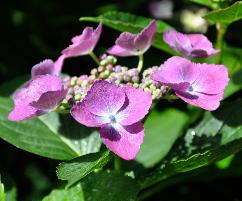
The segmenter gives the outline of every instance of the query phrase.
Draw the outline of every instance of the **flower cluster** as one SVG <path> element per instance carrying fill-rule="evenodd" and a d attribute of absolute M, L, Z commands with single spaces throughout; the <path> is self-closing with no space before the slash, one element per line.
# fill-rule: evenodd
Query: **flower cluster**
<path fill-rule="evenodd" d="M 31 73 L 32 78 L 14 93 L 14 108 L 9 114 L 9 120 L 14 121 L 20 121 L 44 114 L 50 111 L 69 112 L 77 122 L 88 127 L 95 127 L 100 128 L 100 135 L 106 147 L 122 158 L 128 160 L 134 159 L 138 152 L 143 141 L 144 133 L 144 129 L 141 121 L 148 113 L 152 104 L 152 100 L 158 100 L 170 92 L 188 103 L 202 108 L 206 110 L 213 110 L 217 109 L 223 96 L 224 90 L 229 80 L 226 67 L 222 65 L 208 64 L 200 64 L 191 62 L 188 58 L 202 58 L 210 56 L 219 52 L 219 51 L 213 48 L 211 43 L 204 35 L 198 34 L 193 34 L 187 35 L 171 30 L 164 31 L 164 41 L 172 48 L 182 55 L 182 57 L 176 56 L 170 58 L 163 64 L 142 70 L 143 64 L 143 55 L 150 47 L 155 36 L 156 30 L 156 22 L 154 19 L 150 24 L 139 33 L 135 34 L 125 32 L 120 35 L 116 41 L 114 46 L 107 50 L 108 55 L 104 54 L 100 59 L 93 53 L 93 51 L 100 37 L 102 29 L 102 23 L 100 23 L 96 29 L 89 27 L 85 28 L 81 35 L 72 38 L 72 44 L 63 50 L 59 58 L 55 61 L 47 59 L 34 66 Z M 98 64 L 97 68 L 92 69 L 89 75 L 85 75 L 61 78 L 60 73 L 62 69 L 63 63 L 66 58 L 76 57 L 83 55 L 90 55 Z M 137 68 L 129 68 L 117 64 L 117 59 L 113 56 L 139 56 L 139 62 Z"/>

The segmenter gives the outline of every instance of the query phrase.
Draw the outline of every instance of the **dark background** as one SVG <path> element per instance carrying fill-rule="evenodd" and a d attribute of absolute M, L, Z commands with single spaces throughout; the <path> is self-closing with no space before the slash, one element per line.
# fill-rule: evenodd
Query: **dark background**
<path fill-rule="evenodd" d="M 53 0 L 20 0 L 3 1 L 1 0 L 0 5 L 0 37 L 0 84 L 22 75 L 29 74 L 32 66 L 37 63 L 46 58 L 50 58 L 54 60 L 59 56 L 61 50 L 70 44 L 70 38 L 75 35 L 80 34 L 85 26 L 97 26 L 95 24 L 78 21 L 79 17 L 84 16 L 96 16 L 110 10 L 116 10 L 133 13 L 141 16 L 151 17 L 148 9 L 150 0 L 89 0 L 85 1 L 81 0 L 71 0 L 67 1 Z M 57 185 L 57 179 L 55 175 L 55 168 L 59 161 L 56 161 L 47 159 L 22 151 L 5 142 L 0 139 L 0 168 L 3 179 L 8 177 L 7 182 L 10 187 L 12 182 L 17 186 L 18 196 L 18 200 L 22 201 L 38 200 L 48 193 L 53 187 Z M 229 177 L 217 179 L 213 178 L 201 182 L 193 181 L 169 187 L 147 200 L 178 201 L 213 201 L 217 200 L 236 201 L 242 200 L 241 186 L 242 184 L 242 177 L 230 175 Z M 65 62 L 63 72 L 73 75 L 79 75 L 88 72 L 96 64 L 88 57 L 81 57 L 79 58 L 70 59 Z M 104 53 L 105 49 L 113 45 L 115 40 L 119 33 L 108 28 L 104 27 L 98 46 L 94 51 L 98 54 Z M 242 41 L 241 32 L 242 22 L 240 21 L 231 25 L 226 37 L 226 42 L 238 47 L 242 47 Z M 183 31 L 179 21 L 179 15 L 181 10 L 185 8 L 195 7 L 187 1 L 175 0 L 174 15 L 171 19 L 165 20 L 179 30 Z M 169 55 L 152 48 L 145 56 L 146 64 L 151 66 L 157 64 L 161 64 Z M 135 57 L 134 58 L 120 59 L 121 63 L 131 66 L 137 62 Z M 207 35 L 211 39 L 215 39 L 215 27 L 210 27 Z"/>

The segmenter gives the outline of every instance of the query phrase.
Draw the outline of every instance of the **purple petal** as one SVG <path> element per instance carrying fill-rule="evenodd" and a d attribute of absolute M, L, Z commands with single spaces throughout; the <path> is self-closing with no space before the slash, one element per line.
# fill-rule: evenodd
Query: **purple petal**
<path fill-rule="evenodd" d="M 101 126 L 100 132 L 103 143 L 107 146 L 107 148 L 122 158 L 126 160 L 131 160 L 135 158 L 140 148 L 140 146 L 143 142 L 144 133 L 144 129 L 141 123 L 137 121 L 137 123 L 127 126 L 116 125 L 115 128 L 111 127 L 110 125 L 106 125 L 102 127 Z"/>
<path fill-rule="evenodd" d="M 200 72 L 197 78 L 192 84 L 194 91 L 209 94 L 217 94 L 222 93 L 227 85 L 229 80 L 227 68 L 223 65 L 207 64 L 198 64 L 192 63 L 193 68 Z"/>
<path fill-rule="evenodd" d="M 123 107 L 118 111 L 117 116 L 117 122 L 118 122 L 123 125 L 130 125 L 143 119 L 146 114 L 147 114 L 152 103 L 152 97 L 149 92 L 145 92 L 141 89 L 137 89 L 133 87 L 129 86 L 125 86 L 124 89 L 125 90 L 126 98 Z"/>
<path fill-rule="evenodd" d="M 61 55 L 54 63 L 54 74 L 52 75 L 56 75 L 59 76 L 63 67 L 64 61 L 66 57 L 65 55 Z"/>
<path fill-rule="evenodd" d="M 8 120 L 12 121 L 16 121 L 17 122 L 25 120 L 41 114 L 42 112 L 35 108 L 28 105 L 22 104 L 23 105 L 18 105 L 14 107 L 14 109 L 10 112 L 8 116 Z"/>
<path fill-rule="evenodd" d="M 180 92 L 176 92 L 176 95 L 186 102 L 192 105 L 203 108 L 203 109 L 211 111 L 215 110 L 218 108 L 223 97 L 223 93 L 218 94 L 214 95 L 199 93 L 198 95 L 194 96 Z"/>
<path fill-rule="evenodd" d="M 208 110 L 215 110 L 219 105 L 219 101 L 222 99 L 224 90 L 229 80 L 228 76 L 228 72 L 225 66 L 221 65 L 207 64 L 199 64 L 193 63 L 188 60 L 178 57 L 171 57 L 162 67 L 162 69 L 154 73 L 152 77 L 155 81 L 159 81 L 170 87 L 174 89 L 177 95 L 186 102 L 191 104 L 202 108 Z"/>
<path fill-rule="evenodd" d="M 35 78 L 36 76 L 50 74 L 50 75 L 54 75 L 54 62 L 52 60 L 48 59 L 46 59 L 32 67 L 31 74 L 32 78 Z"/>
<path fill-rule="evenodd" d="M 190 39 L 184 34 L 178 32 L 174 30 L 166 30 L 164 33 L 163 38 L 166 43 L 172 48 L 178 52 L 185 56 L 189 56 L 192 49 L 192 45 Z"/>
<path fill-rule="evenodd" d="M 108 53 L 114 55 L 123 57 L 128 56 L 133 56 L 133 52 L 130 51 L 121 47 L 118 45 L 114 45 L 114 46 L 108 49 L 107 52 Z"/>
<path fill-rule="evenodd" d="M 114 114 L 121 108 L 124 103 L 125 99 L 125 94 L 122 88 L 117 86 L 113 83 L 110 83 L 106 81 L 102 80 L 99 80 L 94 83 L 89 91 L 83 101 L 87 110 L 96 115 L 101 116 L 105 116 L 109 114 Z"/>
<path fill-rule="evenodd" d="M 135 53 L 135 46 L 134 41 L 136 37 L 136 35 L 128 32 L 123 32 L 125 33 L 121 33 L 119 37 L 116 41 L 115 44 L 121 47 L 130 51 L 134 51 Z"/>
<path fill-rule="evenodd" d="M 201 34 L 183 34 L 178 32 L 174 30 L 166 30 L 163 37 L 164 41 L 172 48 L 181 54 L 186 57 L 203 58 L 211 56 L 219 52 L 219 50 L 214 49 L 211 42 L 207 39 L 207 37 Z"/>
<path fill-rule="evenodd" d="M 156 30 L 156 20 L 152 20 L 150 24 L 145 28 L 144 29 L 142 32 L 137 35 L 134 41 L 135 47 L 143 53 L 150 47 L 155 36 Z"/>
<path fill-rule="evenodd" d="M 72 44 L 68 47 L 62 51 L 62 55 L 63 54 L 67 57 L 75 57 L 77 56 L 89 54 L 91 52 L 92 52 L 98 41 L 100 37 L 102 29 L 102 23 L 100 23 L 96 29 L 94 31 L 92 27 L 86 27 L 83 31 L 81 35 L 73 37 L 72 40 Z"/>
<path fill-rule="evenodd" d="M 211 56 L 218 53 L 220 51 L 216 49 L 214 49 L 212 44 L 207 38 L 207 37 L 201 34 L 189 34 L 186 36 L 190 39 L 193 49 L 192 47 L 191 56 L 194 57 L 199 58 L 203 58 Z"/>
<path fill-rule="evenodd" d="M 160 70 L 152 74 L 152 78 L 153 80 L 161 82 L 165 84 L 173 83 L 180 83 L 184 82 L 193 83 L 197 78 L 199 74 L 199 71 L 196 67 L 195 69 L 193 64 L 188 60 L 177 56 L 174 56 L 169 59 L 162 65 Z"/>
<path fill-rule="evenodd" d="M 27 119 L 35 116 L 40 115 L 46 112 L 46 110 L 50 109 L 56 105 L 62 99 L 63 99 L 66 92 L 63 88 L 62 82 L 60 78 L 56 76 L 48 75 L 40 75 L 29 81 L 24 84 L 22 88 L 17 91 L 14 95 L 14 107 L 13 111 L 9 115 L 9 120 L 15 121 L 19 121 Z M 59 93 L 54 93 L 57 91 Z"/>
<path fill-rule="evenodd" d="M 54 91 L 49 91 L 42 94 L 38 100 L 31 103 L 29 104 L 32 106 L 40 110 L 47 111 L 51 109 L 53 109 L 57 107 L 60 102 L 64 99 L 67 93 L 67 90 L 66 90 L 62 89 L 64 90 Z"/>
<path fill-rule="evenodd" d="M 71 112 L 70 112 L 72 116 L 75 120 L 81 124 L 82 124 L 89 127 L 99 127 L 104 124 L 108 123 L 109 122 L 105 121 L 107 119 L 100 116 L 95 115 L 88 111 L 87 108 L 83 102 L 80 102 L 78 103 L 72 107 Z"/>
<path fill-rule="evenodd" d="M 156 21 L 154 20 L 138 34 L 134 34 L 127 32 L 121 33 L 115 43 L 115 46 L 111 47 L 108 51 L 109 54 L 112 54 L 118 56 L 134 56 L 142 54 L 147 51 L 147 50 L 151 45 L 155 35 L 156 31 Z"/>
<path fill-rule="evenodd" d="M 27 104 L 38 100 L 41 96 L 43 94 L 46 92 L 51 91 L 58 91 L 63 89 L 62 81 L 60 77 L 49 75 L 43 75 L 36 77 L 29 81 L 20 89 L 15 93 L 14 98 L 14 102 L 16 105 L 24 103 Z"/>

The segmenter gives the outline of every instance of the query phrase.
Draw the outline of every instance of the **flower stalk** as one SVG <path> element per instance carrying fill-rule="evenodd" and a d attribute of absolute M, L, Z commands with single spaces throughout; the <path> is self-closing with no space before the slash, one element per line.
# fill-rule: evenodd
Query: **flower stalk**
<path fill-rule="evenodd" d="M 143 67 L 143 65 L 144 59 L 143 54 L 140 54 L 139 57 L 138 68 L 137 66 L 138 72 L 142 72 L 141 71 Z"/>
<path fill-rule="evenodd" d="M 222 62 L 223 51 L 224 39 L 225 34 L 227 29 L 227 25 L 219 23 L 216 24 L 217 31 L 217 35 L 216 48 L 219 49 L 220 49 L 220 51 L 218 55 L 217 56 L 216 62 L 217 64 L 221 64 Z"/>
<path fill-rule="evenodd" d="M 89 54 L 91 57 L 99 67 L 100 63 L 100 62 L 98 58 L 95 54 L 94 52 L 90 52 Z"/>

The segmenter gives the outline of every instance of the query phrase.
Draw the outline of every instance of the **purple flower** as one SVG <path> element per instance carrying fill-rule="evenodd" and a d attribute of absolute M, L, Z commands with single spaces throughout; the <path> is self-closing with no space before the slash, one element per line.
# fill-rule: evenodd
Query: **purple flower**
<path fill-rule="evenodd" d="M 20 121 L 31 118 L 35 116 L 41 115 L 53 109 L 58 106 L 59 102 L 64 99 L 67 92 L 64 88 L 62 82 L 61 78 L 56 76 L 50 75 L 39 75 L 41 76 L 36 76 L 31 80 L 24 84 L 25 85 L 14 94 L 14 108 L 9 114 L 8 119 L 12 121 Z"/>
<path fill-rule="evenodd" d="M 74 57 L 82 55 L 86 55 L 92 52 L 98 41 L 100 37 L 102 29 L 102 24 L 101 22 L 95 30 L 94 31 L 93 27 L 86 27 L 83 31 L 81 35 L 76 36 L 72 38 L 72 44 L 68 47 L 62 51 L 62 54 L 66 56 L 66 58 L 69 57 Z"/>
<path fill-rule="evenodd" d="M 31 74 L 32 78 L 34 78 L 40 75 L 44 75 L 48 74 L 50 75 L 54 75 L 58 76 L 60 73 L 62 68 L 64 56 L 60 56 L 56 62 L 51 61 L 53 60 L 47 59 L 46 59 L 37 64 L 32 67 Z"/>
<path fill-rule="evenodd" d="M 166 30 L 163 37 L 164 41 L 172 48 L 178 52 L 183 56 L 185 57 L 198 58 L 203 58 L 211 56 L 218 53 L 220 51 L 218 50 L 213 48 L 212 44 L 207 38 L 207 37 L 201 34 L 183 34 L 178 32 L 174 30 Z"/>
<path fill-rule="evenodd" d="M 138 34 L 134 34 L 127 32 L 121 33 L 117 40 L 116 41 L 114 46 L 110 48 L 107 52 L 110 54 L 118 56 L 135 56 L 140 55 L 144 53 L 148 50 L 151 45 L 155 35 L 156 31 L 156 21 L 152 19 L 152 22 Z"/>
<path fill-rule="evenodd" d="M 116 85 L 103 80 L 98 80 L 93 85 L 82 102 L 77 103 L 71 110 L 71 115 L 80 123 L 90 127 L 100 127 L 100 133 L 103 143 L 112 151 L 124 159 L 129 160 L 134 159 L 140 148 L 143 141 L 144 133 L 144 129 L 140 120 L 147 114 L 152 102 L 152 98 L 150 94 L 140 89 L 137 89 L 130 86 L 119 87 Z"/>
<path fill-rule="evenodd" d="M 224 65 L 206 64 L 199 64 L 193 63 L 186 59 L 179 57 L 174 56 L 166 61 L 161 67 L 161 69 L 152 74 L 152 79 L 160 82 L 167 86 L 171 87 L 175 92 L 176 95 L 186 102 L 193 105 L 203 108 L 203 109 L 212 111 L 219 107 L 220 101 L 223 97 L 224 90 L 229 81 L 227 69 Z"/>

